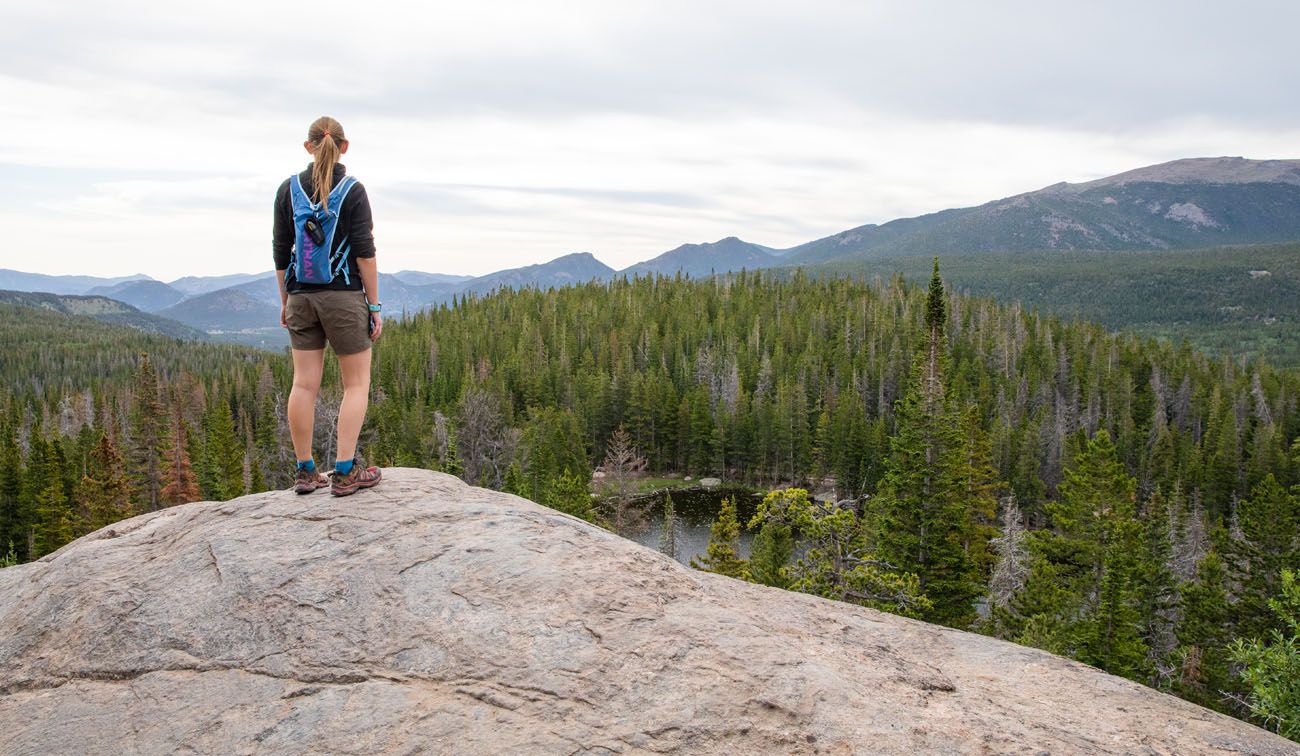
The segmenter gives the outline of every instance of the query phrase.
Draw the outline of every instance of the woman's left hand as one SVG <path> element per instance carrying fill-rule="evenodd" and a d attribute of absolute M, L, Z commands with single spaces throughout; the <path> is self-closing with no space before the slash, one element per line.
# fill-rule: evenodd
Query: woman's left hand
<path fill-rule="evenodd" d="M 377 340 L 381 334 L 383 326 L 383 321 L 382 314 L 377 312 L 372 312 L 370 315 L 370 338 L 372 342 Z"/>

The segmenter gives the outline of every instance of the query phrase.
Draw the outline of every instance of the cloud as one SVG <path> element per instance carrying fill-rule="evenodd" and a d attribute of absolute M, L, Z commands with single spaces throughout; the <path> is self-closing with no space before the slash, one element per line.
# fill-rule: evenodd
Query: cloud
<path fill-rule="evenodd" d="M 636 204 L 658 205 L 680 208 L 700 208 L 711 204 L 705 198 L 684 192 L 652 191 L 573 187 L 517 186 L 470 184 L 432 185 L 443 190 L 533 195 L 545 195 L 568 198 Z"/>
<path fill-rule="evenodd" d="M 240 2 L 211 5 L 104 2 L 71 15 L 53 5 L 26 5 L 0 35 L 0 70 L 42 81 L 92 80 L 91 74 L 197 92 L 217 107 L 247 103 L 297 115 L 325 89 L 345 108 L 415 117 L 453 117 L 489 114 L 559 118 L 591 114 L 732 114 L 774 109 L 791 111 L 821 100 L 881 113 L 995 122 L 1122 128 L 1176 117 L 1214 115 L 1249 123 L 1282 124 L 1295 120 L 1300 104 L 1286 94 L 1300 70 L 1296 57 L 1285 54 L 1300 18 L 1300 5 L 1263 0 L 1214 5 L 1156 0 L 1140 3 L 1105 1 L 1073 6 L 1019 0 L 993 3 L 913 2 L 690 3 L 666 0 L 659 2 L 505 2 L 350 5 L 318 2 L 307 15 L 298 6 Z M 310 44 L 328 19 L 334 22 L 325 44 Z"/>
<path fill-rule="evenodd" d="M 310 118 L 328 112 L 344 121 L 354 145 L 345 161 L 371 192 L 384 265 L 477 274 L 585 249 L 618 268 L 677 246 L 732 235 L 780 248 L 858 225 L 980 202 L 1066 180 L 1085 180 L 1163 160 L 1200 155 L 1292 156 L 1300 105 L 1289 93 L 1300 70 L 1290 39 L 1300 13 L 1293 4 L 1248 1 L 1210 8 L 1178 3 L 899 3 L 810 0 L 801 3 L 557 2 L 396 3 L 287 5 L 231 1 L 213 5 L 109 1 L 69 11 L 54 4 L 27 4 L 7 11 L 0 37 L 0 185 L 9 199 L 3 212 L 18 244 L 0 252 L 0 266 L 117 273 L 157 267 L 160 276 L 264 268 L 273 189 L 309 159 L 299 146 Z M 121 255 L 84 255 L 106 243 Z"/>

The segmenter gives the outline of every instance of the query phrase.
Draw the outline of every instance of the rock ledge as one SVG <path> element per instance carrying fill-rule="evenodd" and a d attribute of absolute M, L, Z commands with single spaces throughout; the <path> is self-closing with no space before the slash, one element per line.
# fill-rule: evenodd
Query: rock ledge
<path fill-rule="evenodd" d="M 1256 728 L 1047 653 L 880 613 L 692 571 L 619 537 L 516 497 L 467 486 L 453 477 L 413 469 L 391 469 L 380 487 L 345 498 L 274 491 L 220 503 L 194 503 L 131 519 L 85 537 L 38 562 L 0 571 L 0 729 L 4 753 L 501 753 L 581 754 L 640 753 L 1223 753 L 1296 754 L 1297 746 Z"/>

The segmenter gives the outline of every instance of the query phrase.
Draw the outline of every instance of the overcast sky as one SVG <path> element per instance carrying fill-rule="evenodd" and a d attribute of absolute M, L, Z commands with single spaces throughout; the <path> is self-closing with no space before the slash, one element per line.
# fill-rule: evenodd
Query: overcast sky
<path fill-rule="evenodd" d="M 352 143 L 347 168 L 367 185 L 374 211 L 381 269 L 479 274 L 586 250 L 617 269 L 685 243 L 735 237 L 783 248 L 870 222 L 975 204 L 1062 181 L 1082 181 L 1180 157 L 1232 155 L 1260 158 L 1300 157 L 1300 57 L 1294 53 L 1300 2 L 866 2 L 489 1 L 404 3 L 51 1 L 0 7 L 0 267 L 47 273 L 173 277 L 270 270 L 271 203 L 278 183 L 310 161 L 301 146 L 308 123 L 323 113 L 340 119 Z"/>

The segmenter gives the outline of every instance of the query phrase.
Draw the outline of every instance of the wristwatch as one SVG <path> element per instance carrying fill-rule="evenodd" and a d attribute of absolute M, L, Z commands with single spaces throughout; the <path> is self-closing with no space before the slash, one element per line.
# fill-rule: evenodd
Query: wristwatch
<path fill-rule="evenodd" d="M 382 302 L 378 302 L 376 303 L 368 303 L 368 308 L 371 313 L 377 313 L 381 312 L 382 308 Z"/>

